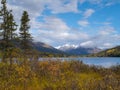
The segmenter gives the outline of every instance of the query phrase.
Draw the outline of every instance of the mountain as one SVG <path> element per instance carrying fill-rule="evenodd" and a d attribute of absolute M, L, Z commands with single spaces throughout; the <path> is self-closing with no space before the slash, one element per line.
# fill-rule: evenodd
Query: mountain
<path fill-rule="evenodd" d="M 116 47 L 102 51 L 98 53 L 90 55 L 91 56 L 104 57 L 120 57 L 120 46 L 118 46 Z"/>
<path fill-rule="evenodd" d="M 70 54 L 80 55 L 84 55 L 100 52 L 98 51 L 102 51 L 100 49 L 96 48 L 89 48 L 79 47 L 74 49 L 70 49 L 66 51 L 64 51 Z"/>
<path fill-rule="evenodd" d="M 40 42 L 35 42 L 33 43 L 32 44 L 33 48 L 41 52 L 51 53 L 56 54 L 64 54 L 64 52 L 57 49 L 47 44 Z"/>
<path fill-rule="evenodd" d="M 61 46 L 57 47 L 58 49 L 63 51 L 69 54 L 76 55 L 85 55 L 90 54 L 97 53 L 101 51 L 101 49 L 95 47 L 95 48 L 84 47 L 76 45 L 62 45 L 64 46 L 59 47 Z"/>
<path fill-rule="evenodd" d="M 64 44 L 66 45 L 55 47 L 58 49 L 62 51 L 66 51 L 71 49 L 75 49 L 79 46 L 78 45 L 74 45 Z"/>

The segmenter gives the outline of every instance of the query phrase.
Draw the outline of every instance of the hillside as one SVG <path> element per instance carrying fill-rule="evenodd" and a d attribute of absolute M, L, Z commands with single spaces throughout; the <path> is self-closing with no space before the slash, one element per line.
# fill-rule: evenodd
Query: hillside
<path fill-rule="evenodd" d="M 63 51 L 57 49 L 45 43 L 41 42 L 31 42 L 30 44 L 32 45 L 32 49 L 38 51 L 40 55 L 40 56 L 45 57 L 54 57 L 52 56 L 57 57 L 61 57 L 69 55 Z M 15 46 L 19 48 L 20 48 L 19 41 L 13 41 L 15 42 Z M 0 58 L 1 56 L 1 50 L 0 52 Z M 1 43 L 0 45 L 1 47 Z"/>
<path fill-rule="evenodd" d="M 32 43 L 33 48 L 41 53 L 41 55 L 44 55 L 42 56 L 47 55 L 48 55 L 48 54 L 61 56 L 66 55 L 66 53 L 55 48 L 47 44 L 40 42 L 36 42 Z"/>
<path fill-rule="evenodd" d="M 120 46 L 118 46 L 116 47 L 102 51 L 96 54 L 89 55 L 92 56 L 105 57 L 120 57 Z"/>

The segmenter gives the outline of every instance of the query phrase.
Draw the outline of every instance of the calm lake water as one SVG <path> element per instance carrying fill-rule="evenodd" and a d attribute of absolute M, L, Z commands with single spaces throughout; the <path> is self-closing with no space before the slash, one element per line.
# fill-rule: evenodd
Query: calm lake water
<path fill-rule="evenodd" d="M 115 65 L 120 65 L 120 57 L 80 57 L 78 58 L 51 58 L 52 59 L 66 60 L 77 60 L 84 61 L 82 62 L 89 65 L 93 65 L 105 67 L 107 68 L 112 66 Z M 44 58 L 40 59 L 42 60 L 46 59 Z M 47 59 L 51 59 L 49 58 L 47 58 Z"/>
<path fill-rule="evenodd" d="M 87 57 L 83 58 L 76 58 L 76 60 L 82 60 L 85 64 L 92 65 L 101 66 L 105 67 L 109 67 L 114 65 L 118 65 L 119 64 L 120 66 L 120 57 L 113 57 L 115 58 L 111 57 L 95 57 L 93 58 Z"/>

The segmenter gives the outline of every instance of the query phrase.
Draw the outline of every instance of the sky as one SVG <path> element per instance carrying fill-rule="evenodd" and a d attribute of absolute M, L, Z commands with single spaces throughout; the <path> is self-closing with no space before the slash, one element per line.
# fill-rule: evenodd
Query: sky
<path fill-rule="evenodd" d="M 55 47 L 63 46 L 65 45 L 69 45 L 89 47 L 109 48 L 120 45 L 120 0 L 7 0 L 7 4 L 8 8 L 13 10 L 13 13 L 17 24 L 20 24 L 20 19 L 22 14 L 24 10 L 28 11 L 31 20 L 30 23 L 31 28 L 30 29 L 30 33 L 32 34 L 34 41 L 38 41 L 46 43 Z"/>

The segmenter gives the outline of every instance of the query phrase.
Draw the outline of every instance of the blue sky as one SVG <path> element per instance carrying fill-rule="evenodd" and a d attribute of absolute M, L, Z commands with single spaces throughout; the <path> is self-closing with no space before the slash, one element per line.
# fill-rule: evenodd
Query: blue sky
<path fill-rule="evenodd" d="M 9 9 L 13 9 L 13 14 L 15 15 L 15 19 L 18 24 L 22 14 L 23 10 L 27 10 L 30 16 L 31 20 L 30 24 L 31 26 L 30 32 L 31 32 L 33 36 L 35 41 L 39 41 L 44 42 L 51 45 L 55 47 L 67 45 L 81 46 L 88 47 L 93 47 L 108 48 L 120 45 L 120 19 L 119 21 L 120 15 L 120 11 L 119 13 L 120 5 L 120 0 L 31 0 L 8 0 L 8 7 Z"/>

